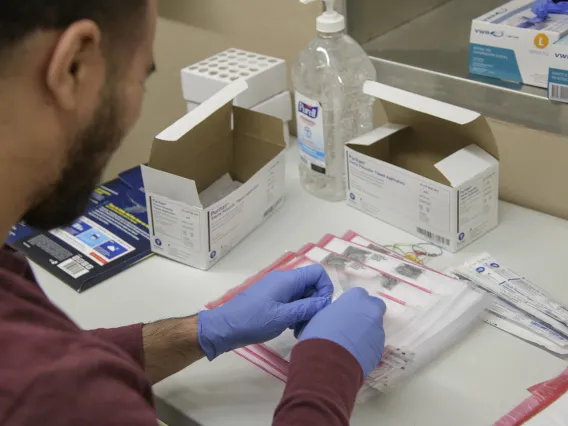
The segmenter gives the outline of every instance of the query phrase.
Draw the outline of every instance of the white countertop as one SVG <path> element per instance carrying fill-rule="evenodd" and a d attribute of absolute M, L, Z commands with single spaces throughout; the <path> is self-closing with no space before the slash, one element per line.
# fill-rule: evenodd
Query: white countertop
<path fill-rule="evenodd" d="M 280 211 L 236 248 L 211 271 L 203 272 L 156 256 L 82 294 L 78 294 L 40 268 L 34 267 L 38 280 L 51 299 L 84 328 L 110 327 L 194 314 L 206 304 L 277 258 L 286 250 L 298 250 L 305 242 L 316 242 L 326 233 L 342 234 L 350 228 L 380 243 L 414 242 L 418 239 L 340 203 L 334 204 L 321 201 L 302 191 L 299 185 L 297 169 L 297 151 L 293 148 L 289 153 L 287 201 Z M 559 374 L 566 368 L 567 362 L 483 323 L 469 337 L 392 394 L 357 407 L 352 421 L 352 425 L 405 426 L 475 426 L 492 424 L 528 395 L 526 388 Z M 203 360 L 154 387 L 156 395 L 178 410 L 205 426 L 246 425 L 269 425 L 284 386 L 281 382 L 234 354 L 228 354 L 211 363 Z M 564 302 L 568 302 L 568 285 L 565 278 L 568 265 L 568 222 L 502 202 L 500 227 L 454 256 L 448 252 L 427 264 L 439 269 L 459 263 L 482 251 L 489 251 L 504 264 L 527 276 Z"/>

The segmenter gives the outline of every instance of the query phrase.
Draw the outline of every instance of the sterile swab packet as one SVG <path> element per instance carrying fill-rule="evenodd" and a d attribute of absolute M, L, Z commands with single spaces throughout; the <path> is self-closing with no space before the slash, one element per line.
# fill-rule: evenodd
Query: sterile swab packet
<path fill-rule="evenodd" d="M 489 254 L 483 254 L 463 264 L 474 274 L 478 277 L 483 279 L 482 281 L 489 289 L 522 309 L 529 307 L 538 311 L 553 320 L 564 325 L 563 329 L 558 328 L 554 322 L 552 325 L 564 334 L 568 333 L 568 307 L 563 304 L 553 300 L 551 296 L 541 288 L 501 264 Z M 534 315 L 548 323 L 548 320 L 539 316 Z M 518 306 L 518 303 L 524 306 Z"/>
<path fill-rule="evenodd" d="M 492 304 L 488 307 L 488 311 L 484 318 L 485 322 L 495 327 L 529 342 L 542 346 L 551 351 L 563 355 L 568 354 L 568 337 L 557 331 L 550 325 L 514 305 L 502 298 L 497 297 Z M 451 268 L 446 271 L 447 274 L 461 280 L 467 281 L 482 288 L 484 287 L 478 283 L 475 275 L 470 273 L 468 269 L 462 267 L 458 268 Z"/>

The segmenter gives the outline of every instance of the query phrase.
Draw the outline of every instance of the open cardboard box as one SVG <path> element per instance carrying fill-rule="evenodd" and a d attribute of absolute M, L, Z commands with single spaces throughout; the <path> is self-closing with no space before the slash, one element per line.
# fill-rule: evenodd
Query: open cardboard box
<path fill-rule="evenodd" d="M 232 100 L 247 89 L 247 83 L 243 80 L 238 80 L 223 89 L 158 135 L 153 142 L 149 164 L 142 169 L 147 199 L 152 250 L 161 255 L 203 270 L 208 269 L 265 220 L 282 204 L 285 186 L 285 146 L 281 119 L 233 106 Z M 213 200 L 211 205 L 205 204 L 205 198 Z M 217 201 L 212 191 L 220 194 Z M 234 121 L 234 131 L 231 125 L 232 116 Z"/>
<path fill-rule="evenodd" d="M 497 144 L 485 118 L 474 112 L 375 82 L 366 82 L 364 92 L 381 100 L 388 118 L 389 123 L 348 143 L 346 149 L 349 205 L 421 238 L 431 241 L 454 253 L 474 241 L 498 225 L 499 162 Z"/>

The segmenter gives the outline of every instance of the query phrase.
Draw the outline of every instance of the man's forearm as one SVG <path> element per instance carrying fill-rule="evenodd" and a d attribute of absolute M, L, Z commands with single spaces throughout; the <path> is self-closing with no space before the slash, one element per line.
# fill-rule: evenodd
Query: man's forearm
<path fill-rule="evenodd" d="M 199 359 L 203 358 L 204 354 L 198 342 L 198 316 L 179 319 L 171 319 L 149 324 L 143 326 L 142 335 L 143 333 L 144 362 L 146 372 L 152 382 L 156 383 L 182 370 Z"/>

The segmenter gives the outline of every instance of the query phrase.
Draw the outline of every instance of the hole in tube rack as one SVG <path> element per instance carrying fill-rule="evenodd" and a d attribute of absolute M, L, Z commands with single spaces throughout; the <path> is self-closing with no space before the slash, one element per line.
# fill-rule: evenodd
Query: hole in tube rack
<path fill-rule="evenodd" d="M 189 67 L 189 70 L 194 70 L 198 69 L 198 66 L 193 66 Z"/>
<path fill-rule="evenodd" d="M 200 73 L 204 73 L 208 71 L 208 69 L 206 68 L 201 68 L 198 70 Z"/>
<path fill-rule="evenodd" d="M 209 74 L 212 75 L 216 75 L 219 73 L 216 71 L 210 71 Z"/>
<path fill-rule="evenodd" d="M 275 59 L 271 58 L 267 61 L 271 63 L 275 63 L 278 61 Z"/>
<path fill-rule="evenodd" d="M 258 59 L 260 61 L 266 60 L 267 58 L 263 56 L 258 56 L 257 60 Z"/>
<path fill-rule="evenodd" d="M 247 68 L 247 65 L 245 64 L 241 64 L 240 63 L 239 68 Z"/>
<path fill-rule="evenodd" d="M 219 66 L 219 69 L 222 70 L 226 70 L 229 68 L 226 66 Z"/>
<path fill-rule="evenodd" d="M 234 81 L 238 79 L 240 77 L 235 76 L 231 76 L 230 79 L 232 81 Z"/>
<path fill-rule="evenodd" d="M 245 52 L 241 51 L 240 52 L 239 50 L 238 55 L 241 56 L 245 55 Z"/>
<path fill-rule="evenodd" d="M 261 62 L 257 64 L 260 68 L 265 68 L 269 65 L 267 63 Z"/>
<path fill-rule="evenodd" d="M 253 72 L 253 73 L 258 71 L 258 69 L 256 68 L 250 68 L 250 71 Z"/>
<path fill-rule="evenodd" d="M 219 59 L 219 61 L 217 62 L 223 63 L 227 62 L 227 59 Z"/>
<path fill-rule="evenodd" d="M 257 56 L 254 54 L 249 54 L 247 55 L 249 58 L 253 58 Z"/>
<path fill-rule="evenodd" d="M 242 76 L 246 76 L 244 77 L 249 76 L 249 73 L 245 72 L 241 72 L 240 75 Z"/>
<path fill-rule="evenodd" d="M 234 66 L 238 64 L 236 62 L 232 62 L 228 64 L 230 65 L 228 66 Z"/>
<path fill-rule="evenodd" d="M 236 59 L 236 57 L 232 55 L 228 57 L 228 58 L 232 60 L 235 59 Z"/>
<path fill-rule="evenodd" d="M 238 73 L 238 70 L 234 69 L 230 69 L 229 72 L 234 74 Z"/>
<path fill-rule="evenodd" d="M 209 67 L 214 68 L 218 67 L 219 65 L 216 63 L 211 63 L 210 62 Z"/>
<path fill-rule="evenodd" d="M 223 78 L 227 78 L 228 76 L 228 74 L 220 74 L 219 77 Z"/>

